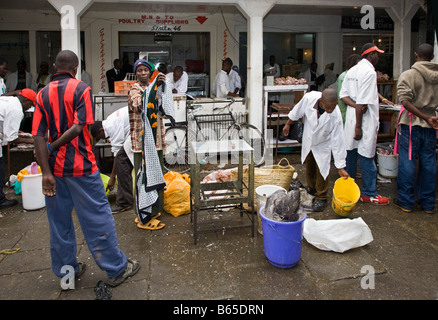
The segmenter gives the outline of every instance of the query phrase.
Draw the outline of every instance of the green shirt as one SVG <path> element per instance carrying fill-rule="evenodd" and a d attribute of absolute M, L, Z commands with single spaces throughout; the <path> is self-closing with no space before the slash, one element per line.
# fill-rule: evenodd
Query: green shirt
<path fill-rule="evenodd" d="M 346 115 L 347 105 L 339 98 L 339 94 L 341 90 L 343 81 L 346 74 L 348 70 L 347 70 L 340 74 L 337 80 L 337 87 L 338 101 L 338 105 L 340 109 L 343 121 L 344 126 L 345 124 Z"/>

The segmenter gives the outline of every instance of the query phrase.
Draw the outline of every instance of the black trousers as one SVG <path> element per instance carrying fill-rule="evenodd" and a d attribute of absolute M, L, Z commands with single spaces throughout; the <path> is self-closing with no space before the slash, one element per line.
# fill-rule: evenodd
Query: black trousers
<path fill-rule="evenodd" d="M 117 154 L 115 158 L 116 164 L 116 172 L 118 184 L 116 199 L 116 206 L 122 208 L 134 205 L 133 186 L 133 181 L 132 174 L 133 166 L 123 147 L 122 147 Z"/>

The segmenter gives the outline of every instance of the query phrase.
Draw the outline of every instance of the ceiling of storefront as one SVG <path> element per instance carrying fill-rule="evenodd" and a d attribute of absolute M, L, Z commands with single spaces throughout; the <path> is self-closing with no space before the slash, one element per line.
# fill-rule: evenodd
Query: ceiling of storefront
<path fill-rule="evenodd" d="M 220 5 L 222 6 L 207 4 L 191 4 L 175 3 L 171 4 L 139 2 L 133 3 L 126 3 L 128 2 L 119 3 L 112 1 L 107 2 L 101 1 L 93 3 L 88 11 L 106 12 L 108 11 L 123 12 L 143 11 L 148 12 L 175 12 L 205 14 L 213 14 L 219 12 L 219 8 L 225 13 L 237 14 L 240 13 L 237 7 L 233 5 Z M 280 4 L 282 5 L 275 5 L 269 14 L 305 14 L 346 15 L 357 13 L 358 8 L 338 8 L 331 6 L 297 6 Z M 2 2 L 2 9 L 48 10 L 55 10 L 51 4 L 46 0 L 26 0 L 14 1 L 8 0 Z M 384 9 L 375 9 L 382 10 L 382 14 Z"/>

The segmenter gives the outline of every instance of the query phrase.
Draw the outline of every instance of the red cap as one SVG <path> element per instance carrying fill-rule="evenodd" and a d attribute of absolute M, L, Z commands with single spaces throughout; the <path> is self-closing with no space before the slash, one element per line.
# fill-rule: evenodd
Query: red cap
<path fill-rule="evenodd" d="M 33 105 L 35 105 L 37 94 L 33 90 L 26 88 L 24 89 L 22 89 L 19 94 L 31 101 L 32 101 Z"/>
<path fill-rule="evenodd" d="M 380 49 L 375 45 L 371 43 L 367 43 L 369 44 L 365 44 L 362 48 L 361 56 L 363 56 L 371 52 L 376 51 L 381 54 L 385 52 L 385 51 Z"/>

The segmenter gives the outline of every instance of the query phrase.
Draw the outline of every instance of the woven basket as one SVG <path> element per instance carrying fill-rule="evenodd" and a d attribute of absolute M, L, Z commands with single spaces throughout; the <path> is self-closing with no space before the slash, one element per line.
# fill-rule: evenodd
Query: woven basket
<path fill-rule="evenodd" d="M 255 189 L 262 185 L 274 185 L 279 186 L 287 190 L 290 190 L 290 185 L 292 181 L 295 169 L 289 162 L 286 158 L 282 158 L 276 165 L 257 167 L 259 168 L 254 168 L 254 200 L 255 198 Z M 243 180 L 248 186 L 248 167 L 243 168 Z M 238 175 L 237 168 L 232 172 L 232 180 L 237 180 L 237 173 Z M 281 165 L 283 160 L 287 162 L 287 165 Z M 250 208 L 244 205 L 245 209 L 249 209 Z M 243 193 L 246 194 L 246 189 Z"/>

